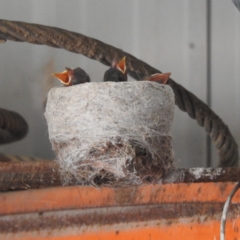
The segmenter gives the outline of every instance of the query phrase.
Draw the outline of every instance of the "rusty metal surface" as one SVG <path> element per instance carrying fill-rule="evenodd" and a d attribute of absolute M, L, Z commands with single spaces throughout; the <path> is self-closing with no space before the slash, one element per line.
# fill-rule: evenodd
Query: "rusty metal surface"
<path fill-rule="evenodd" d="M 236 182 L 240 181 L 240 168 L 189 168 L 185 169 L 183 168 L 175 169 L 177 168 L 173 169 L 170 169 L 165 175 L 162 180 L 163 185 L 164 184 L 169 183 L 189 183 L 206 182 L 204 183 L 213 182 Z"/>
<path fill-rule="evenodd" d="M 21 190 L 33 188 L 41 188 L 51 186 L 57 186 L 61 185 L 61 182 L 57 163 L 53 161 L 34 161 L 32 162 L 0 162 L 0 191 L 15 190 Z"/>
<path fill-rule="evenodd" d="M 129 239 L 143 240 L 148 239 L 182 239 L 186 240 L 195 239 L 219 239 L 220 222 L 223 205 L 229 194 L 232 190 L 234 183 L 196 183 L 192 184 L 182 184 L 150 185 L 120 189 L 103 188 L 99 189 L 87 186 L 77 187 L 57 187 L 53 188 L 36 190 L 0 193 L 0 239 L 25 239 L 52 239 L 66 239 L 70 240 L 81 239 L 87 240 L 92 239 L 101 239 L 108 240 L 117 238 L 126 240 Z M 240 223 L 240 191 L 233 197 L 233 203 L 228 214 L 226 235 L 232 237 L 229 239 L 237 239 L 240 237 L 238 230 Z"/>
<path fill-rule="evenodd" d="M 57 187 L 44 189 L 24 191 L 16 191 L 1 193 L 0 196 L 0 216 L 15 214 L 41 212 L 59 211 L 66 209 L 74 209 L 97 208 L 105 207 L 126 206 L 151 205 L 165 204 L 202 203 L 224 203 L 235 184 L 233 183 L 196 183 L 192 184 L 169 184 L 163 185 L 159 184 L 151 185 L 151 184 L 138 187 L 122 188 L 120 189 L 104 188 L 99 189 L 91 186 L 79 186 Z M 240 204 L 240 192 L 237 192 L 232 201 L 236 204 Z"/>
<path fill-rule="evenodd" d="M 40 161 L 34 162 L 0 162 L 0 191 L 34 189 L 48 187 L 58 186 L 62 186 L 61 177 L 59 171 L 59 167 L 57 161 Z M 240 181 L 240 168 L 194 168 L 186 169 L 180 168 L 178 169 L 172 169 L 163 176 L 161 183 L 165 184 L 170 183 L 186 183 L 209 182 L 235 182 Z M 69 185 L 75 185 L 74 177 Z"/>
<path fill-rule="evenodd" d="M 220 219 L 220 214 L 222 210 L 222 204 L 205 203 L 195 204 L 188 203 L 190 204 L 169 204 L 155 205 L 135 206 L 131 206 L 103 208 L 83 209 L 44 213 L 43 212 L 30 214 L 4 216 L 0 217 L 0 233 L 15 233 L 23 231 L 32 231 L 60 229 L 77 226 L 79 227 L 84 226 L 90 226 L 99 225 L 97 226 L 106 225 L 111 225 L 123 223 L 134 223 L 158 220 L 165 220 L 167 225 L 175 224 L 182 218 L 186 218 L 191 219 L 188 221 L 210 221 L 214 219 Z M 234 205 L 231 209 L 229 216 L 233 218 L 239 214 L 239 206 Z"/>

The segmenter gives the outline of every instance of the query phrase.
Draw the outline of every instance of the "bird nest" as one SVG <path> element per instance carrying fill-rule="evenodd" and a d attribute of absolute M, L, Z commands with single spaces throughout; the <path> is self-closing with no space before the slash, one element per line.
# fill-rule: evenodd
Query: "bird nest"
<path fill-rule="evenodd" d="M 47 120 L 50 140 L 60 166 L 62 178 L 64 184 L 88 184 L 119 187 L 120 186 L 138 185 L 149 182 L 156 182 L 160 181 L 163 174 L 171 167 L 173 162 L 171 127 L 173 119 L 174 105 L 174 96 L 171 87 L 155 83 L 143 81 L 141 82 L 127 82 L 117 83 L 113 82 L 95 83 L 87 83 L 71 87 L 54 88 L 49 93 L 45 116 Z"/>

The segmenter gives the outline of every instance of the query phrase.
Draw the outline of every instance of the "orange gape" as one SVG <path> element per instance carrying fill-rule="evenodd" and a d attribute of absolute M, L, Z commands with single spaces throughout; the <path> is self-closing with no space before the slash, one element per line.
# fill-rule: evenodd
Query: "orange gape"
<path fill-rule="evenodd" d="M 90 82 L 90 79 L 87 73 L 82 69 L 78 67 L 78 68 L 73 69 L 66 67 L 66 70 L 62 72 L 58 73 L 51 74 L 56 77 L 57 77 L 60 82 L 61 82 L 66 86 L 70 86 L 80 84 L 87 82 Z"/>
<path fill-rule="evenodd" d="M 168 72 L 169 73 L 157 73 L 145 78 L 144 80 L 152 81 L 162 84 L 166 84 L 168 80 L 170 75 L 172 74 Z"/>
<path fill-rule="evenodd" d="M 104 73 L 104 81 L 122 82 L 128 81 L 127 80 L 126 62 L 126 58 L 125 56 L 118 62 L 117 63 L 116 59 L 113 59 L 111 67 Z"/>

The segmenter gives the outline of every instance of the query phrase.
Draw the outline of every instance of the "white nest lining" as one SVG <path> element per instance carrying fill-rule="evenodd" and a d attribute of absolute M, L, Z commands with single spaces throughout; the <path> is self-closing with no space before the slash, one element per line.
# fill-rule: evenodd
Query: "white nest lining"
<path fill-rule="evenodd" d="M 116 82 L 97 82 L 87 83 L 70 87 L 66 87 L 54 88 L 49 92 L 45 116 L 47 120 L 49 133 L 49 137 L 61 168 L 63 182 L 68 185 L 73 178 L 79 184 L 87 184 L 91 183 L 96 184 L 95 180 L 97 176 L 103 179 L 108 176 L 115 182 L 120 180 L 128 185 L 142 184 L 144 178 L 138 171 L 138 167 L 135 167 L 137 154 L 135 149 L 145 149 L 145 154 L 158 161 L 163 161 L 163 167 L 168 169 L 172 162 L 171 137 L 171 127 L 173 119 L 174 105 L 174 95 L 172 90 L 169 86 L 145 81 L 139 82 Z M 166 151 L 159 146 L 165 138 L 170 139 L 170 145 L 166 146 Z M 112 184 L 108 182 L 105 184 Z"/>

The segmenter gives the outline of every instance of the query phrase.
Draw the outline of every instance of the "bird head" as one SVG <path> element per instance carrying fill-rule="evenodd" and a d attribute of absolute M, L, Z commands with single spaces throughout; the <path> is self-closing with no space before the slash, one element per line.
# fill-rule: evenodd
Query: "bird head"
<path fill-rule="evenodd" d="M 73 69 L 66 67 L 66 70 L 62 72 L 58 73 L 51 74 L 54 76 L 62 83 L 67 86 L 73 85 L 71 84 L 71 80 L 73 75 Z"/>
<path fill-rule="evenodd" d="M 112 63 L 112 68 L 115 68 L 122 72 L 124 74 L 126 74 L 126 57 L 124 56 L 118 63 L 115 58 Z"/>
<path fill-rule="evenodd" d="M 116 59 L 113 59 L 111 66 L 104 74 L 104 81 L 122 82 L 127 81 L 126 61 L 126 57 L 123 57 L 118 63 Z"/>
<path fill-rule="evenodd" d="M 153 74 L 150 76 L 145 78 L 144 80 L 146 80 L 156 82 L 162 84 L 166 84 L 169 78 L 169 76 L 172 74 L 169 72 L 167 73 L 159 73 Z"/>
<path fill-rule="evenodd" d="M 53 76 L 57 77 L 58 80 L 66 86 L 76 85 L 79 84 L 87 82 L 90 82 L 90 79 L 88 75 L 85 71 L 78 67 L 79 68 L 72 69 L 67 67 L 64 69 L 66 69 L 65 71 L 58 73 L 54 73 Z"/>

